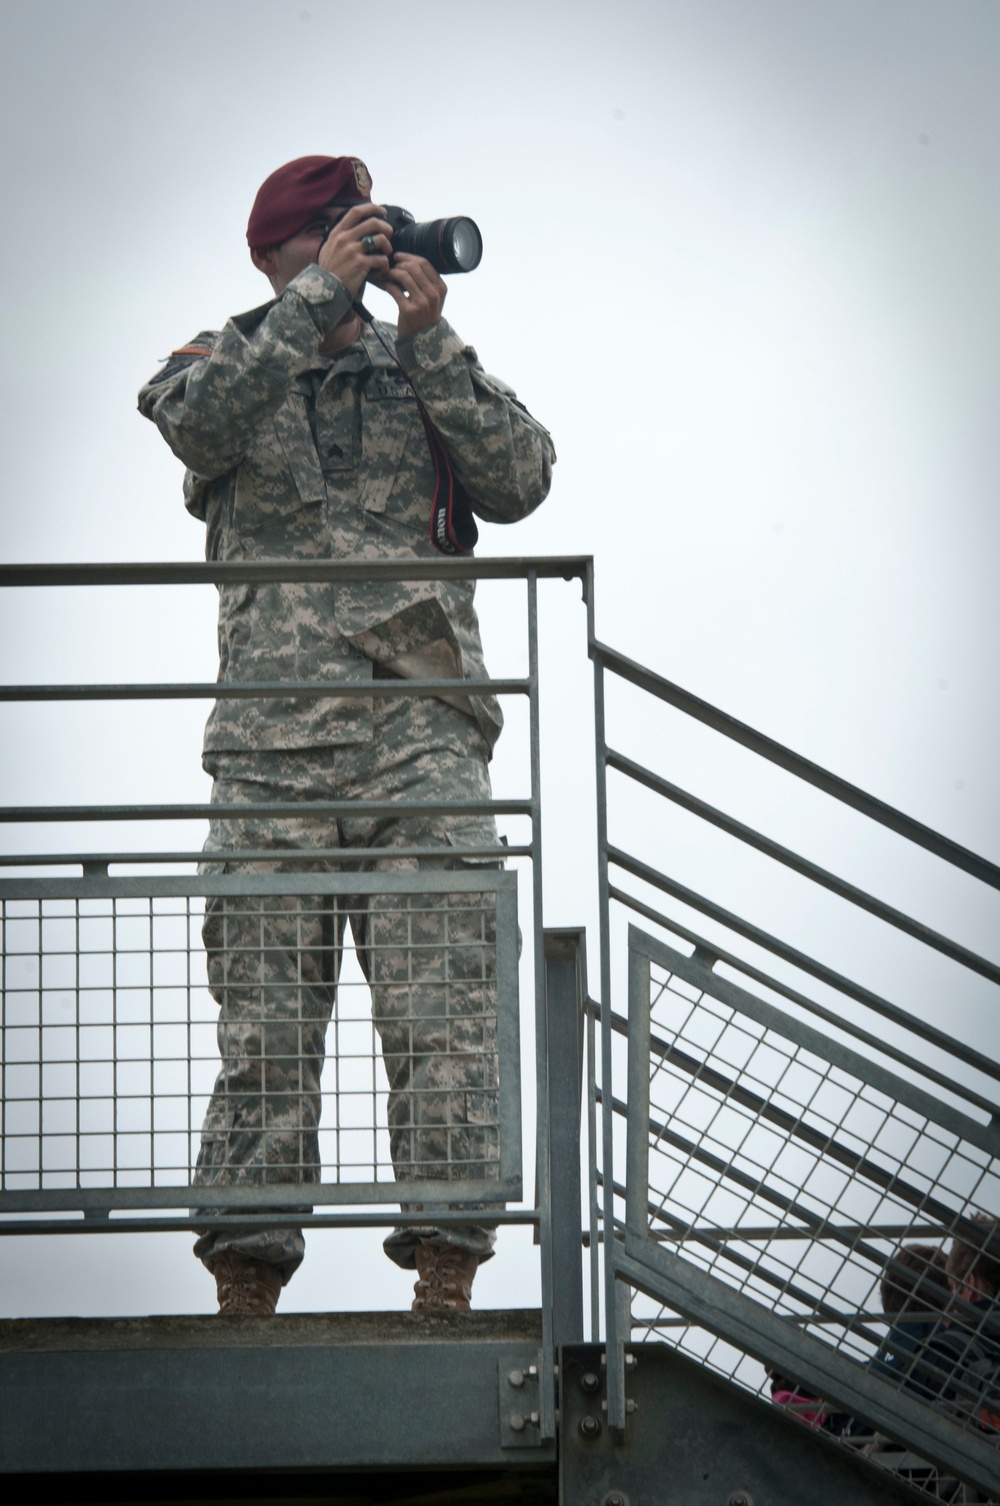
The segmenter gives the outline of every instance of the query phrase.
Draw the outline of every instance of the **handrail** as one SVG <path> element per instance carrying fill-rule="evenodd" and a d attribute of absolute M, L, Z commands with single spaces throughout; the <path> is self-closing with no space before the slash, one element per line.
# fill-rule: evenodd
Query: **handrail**
<path fill-rule="evenodd" d="M 533 809 L 529 800 L 496 799 L 427 802 L 398 800 L 365 802 L 356 800 L 292 802 L 263 802 L 252 805 L 199 803 L 115 805 L 0 807 L 0 823 L 80 822 L 85 821 L 177 820 L 231 818 L 294 817 L 298 819 L 319 819 L 347 817 L 362 814 L 366 817 L 391 817 L 410 814 L 485 815 L 529 815 Z"/>
<path fill-rule="evenodd" d="M 910 1072 L 963 1099 L 967 1104 L 980 1110 L 989 1119 L 997 1115 L 997 1104 L 965 1084 L 957 1084 L 953 1075 L 940 1071 L 929 1062 L 919 1060 L 892 1043 L 857 1024 L 854 1020 L 820 1004 L 786 983 L 725 949 L 715 942 L 710 942 L 675 917 L 666 916 L 627 892 L 612 885 L 609 889 L 610 897 L 655 924 L 660 925 L 733 969 L 742 975 L 762 984 L 865 1046 L 887 1056 Z M 883 1002 L 871 994 L 868 1002 L 874 1007 Z M 1000 1078 L 1000 1064 L 996 1064 L 996 1072 L 989 1074 Z"/>
<path fill-rule="evenodd" d="M 357 681 L 320 680 L 91 684 L 84 683 L 43 685 L 11 684 L 0 686 L 0 702 L 41 702 L 97 700 L 242 699 L 298 698 L 305 699 L 335 696 L 339 699 L 426 695 L 432 697 L 445 693 L 468 695 L 530 694 L 530 681 L 518 678 L 486 679 L 411 679 L 398 678 Z"/>
<path fill-rule="evenodd" d="M 348 561 L 323 560 L 303 561 L 276 558 L 254 561 L 115 563 L 29 563 L 0 566 L 0 588 L 43 586 L 68 586 L 241 583 L 404 580 L 453 579 L 521 579 L 532 573 L 538 578 L 570 580 L 577 577 L 586 584 L 592 567 L 592 556 L 550 556 L 542 557 L 493 557 L 457 560 L 444 558 Z"/>
<path fill-rule="evenodd" d="M 696 797 L 629 758 L 610 749 L 607 754 L 607 766 L 630 778 L 800 875 L 809 879 L 841 898 L 993 982 L 1000 984 L 1000 965 L 982 957 L 861 889 Z"/>
<path fill-rule="evenodd" d="M 1000 867 L 903 813 L 710 704 L 596 640 L 591 643 L 591 656 L 607 669 L 675 707 L 817 788 L 989 885 L 1000 890 Z"/>
<path fill-rule="evenodd" d="M 83 865 L 92 869 L 109 865 L 166 864 L 237 861 L 270 863 L 303 857 L 301 847 L 247 849 L 203 848 L 173 851 L 45 853 L 1 854 L 0 868 L 14 867 Z M 467 858 L 497 858 L 530 857 L 533 852 L 531 844 L 501 843 L 497 846 L 463 846 L 463 856 Z M 363 861 L 370 858 L 370 848 L 345 846 L 334 848 L 309 848 L 309 860 L 334 862 Z M 420 859 L 440 857 L 440 847 L 423 846 L 393 848 L 394 858 Z"/>
<path fill-rule="evenodd" d="M 853 981 L 712 902 L 692 889 L 673 881 L 652 867 L 609 845 L 608 861 L 724 925 L 731 930 L 878 1013 L 993 1079 L 1000 1081 L 1000 1064 Z"/>

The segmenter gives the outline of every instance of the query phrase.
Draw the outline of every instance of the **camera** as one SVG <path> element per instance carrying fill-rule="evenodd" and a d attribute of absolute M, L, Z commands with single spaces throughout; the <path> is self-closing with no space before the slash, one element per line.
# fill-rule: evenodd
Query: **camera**
<path fill-rule="evenodd" d="M 410 212 L 398 206 L 385 205 L 385 219 L 392 225 L 394 251 L 408 252 L 424 258 L 440 273 L 470 272 L 478 266 L 482 258 L 483 242 L 478 226 L 471 218 L 460 216 L 418 223 Z"/>

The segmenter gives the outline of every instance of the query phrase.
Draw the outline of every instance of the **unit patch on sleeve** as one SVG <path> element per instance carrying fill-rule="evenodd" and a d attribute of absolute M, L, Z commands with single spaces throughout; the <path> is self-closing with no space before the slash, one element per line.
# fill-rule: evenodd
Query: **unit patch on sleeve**
<path fill-rule="evenodd" d="M 169 380 L 183 370 L 197 361 L 212 355 L 211 345 L 189 344 L 174 350 L 161 370 L 149 380 L 148 385 L 157 385 Z"/>

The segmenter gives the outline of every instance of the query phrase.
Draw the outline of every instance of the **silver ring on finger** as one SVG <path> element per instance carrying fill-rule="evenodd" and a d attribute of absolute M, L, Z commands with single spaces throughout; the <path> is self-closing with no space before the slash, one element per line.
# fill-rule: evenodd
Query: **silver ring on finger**
<path fill-rule="evenodd" d="M 376 239 L 372 234 L 367 234 L 361 238 L 361 247 L 365 255 L 370 256 L 378 254 L 378 249 Z"/>

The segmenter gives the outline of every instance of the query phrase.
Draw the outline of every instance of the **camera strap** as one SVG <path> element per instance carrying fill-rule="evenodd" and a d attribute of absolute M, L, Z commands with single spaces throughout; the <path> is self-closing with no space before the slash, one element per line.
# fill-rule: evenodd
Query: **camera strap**
<path fill-rule="evenodd" d="M 425 431 L 435 474 L 434 491 L 431 504 L 430 537 L 433 546 L 441 553 L 451 555 L 471 554 L 478 539 L 478 529 L 466 490 L 455 474 L 444 444 L 409 376 L 375 326 L 373 315 L 356 299 L 352 306 L 354 311 L 368 326 L 400 372 L 413 394 Z"/>

